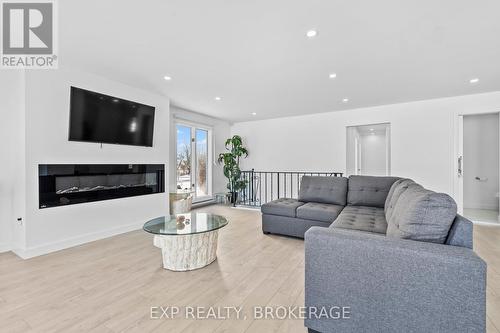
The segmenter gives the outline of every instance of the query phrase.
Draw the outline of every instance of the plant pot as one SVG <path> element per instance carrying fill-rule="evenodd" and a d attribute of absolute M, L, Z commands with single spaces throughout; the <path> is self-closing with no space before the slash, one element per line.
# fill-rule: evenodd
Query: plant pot
<path fill-rule="evenodd" d="M 234 205 L 237 203 L 238 196 L 238 192 L 230 192 L 230 203 Z"/>

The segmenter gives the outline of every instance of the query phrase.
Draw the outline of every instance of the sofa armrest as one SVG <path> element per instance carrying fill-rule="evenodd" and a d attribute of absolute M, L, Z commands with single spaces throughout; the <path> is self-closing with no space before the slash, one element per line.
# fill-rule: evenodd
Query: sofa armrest
<path fill-rule="evenodd" d="M 388 238 L 382 235 L 345 229 L 313 227 L 305 233 L 305 304 L 307 308 L 317 308 L 348 307 L 348 318 L 309 316 L 305 321 L 306 327 L 322 332 L 484 332 L 486 317 L 486 263 L 470 249 L 446 245 Z"/>

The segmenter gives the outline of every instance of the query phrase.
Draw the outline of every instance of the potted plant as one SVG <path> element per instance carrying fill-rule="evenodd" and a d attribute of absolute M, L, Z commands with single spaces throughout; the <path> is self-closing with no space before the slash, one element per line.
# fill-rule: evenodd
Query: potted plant
<path fill-rule="evenodd" d="M 248 157 L 248 150 L 242 145 L 242 138 L 236 134 L 233 137 L 226 140 L 225 147 L 228 152 L 220 153 L 218 158 L 218 162 L 223 164 L 223 172 L 228 181 L 227 187 L 230 193 L 230 201 L 235 207 L 237 200 L 238 192 L 246 187 L 247 181 L 240 179 L 241 173 L 240 167 L 239 165 L 241 157 Z"/>

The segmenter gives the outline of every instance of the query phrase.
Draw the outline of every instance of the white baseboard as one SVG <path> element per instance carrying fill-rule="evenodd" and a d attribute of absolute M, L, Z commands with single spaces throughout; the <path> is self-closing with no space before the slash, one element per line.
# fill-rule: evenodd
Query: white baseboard
<path fill-rule="evenodd" d="M 0 253 L 2 253 L 6 252 L 11 251 L 11 247 L 10 244 L 6 243 L 0 243 Z"/>
<path fill-rule="evenodd" d="M 485 204 L 481 203 L 476 203 L 478 204 L 470 204 L 466 206 L 464 206 L 464 209 L 474 209 L 491 210 L 498 210 L 498 206 L 494 205 Z"/>
<path fill-rule="evenodd" d="M 80 236 L 74 237 L 51 243 L 44 244 L 39 246 L 23 249 L 11 249 L 14 253 L 23 259 L 27 259 L 38 256 L 61 250 L 80 245 L 90 242 L 110 237 L 132 231 L 142 229 L 143 225 L 143 222 L 141 222 L 109 229 L 97 232 L 85 234 Z"/>
<path fill-rule="evenodd" d="M 489 222 L 477 221 L 473 221 L 472 220 L 473 224 L 489 226 L 492 226 L 500 228 L 500 223 L 494 222 Z"/>
<path fill-rule="evenodd" d="M 256 211 L 260 211 L 261 207 L 259 206 L 252 207 L 240 205 L 236 205 L 234 208 L 231 204 L 230 208 L 234 209 L 247 210 Z"/>

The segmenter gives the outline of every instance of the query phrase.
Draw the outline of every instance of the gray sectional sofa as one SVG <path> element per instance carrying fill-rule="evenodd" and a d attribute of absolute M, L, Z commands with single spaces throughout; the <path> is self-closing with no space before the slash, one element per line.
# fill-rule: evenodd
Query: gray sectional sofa
<path fill-rule="evenodd" d="M 351 176 L 347 177 L 306 177 L 302 178 L 298 200 L 282 198 L 262 206 L 262 232 L 305 238 L 305 304 L 307 309 L 347 309 L 348 317 L 308 315 L 304 325 L 312 332 L 485 332 L 486 310 L 486 263 L 472 251 L 472 223 L 459 215 L 454 201 L 448 195 L 431 191 L 409 179 L 390 177 Z"/>

